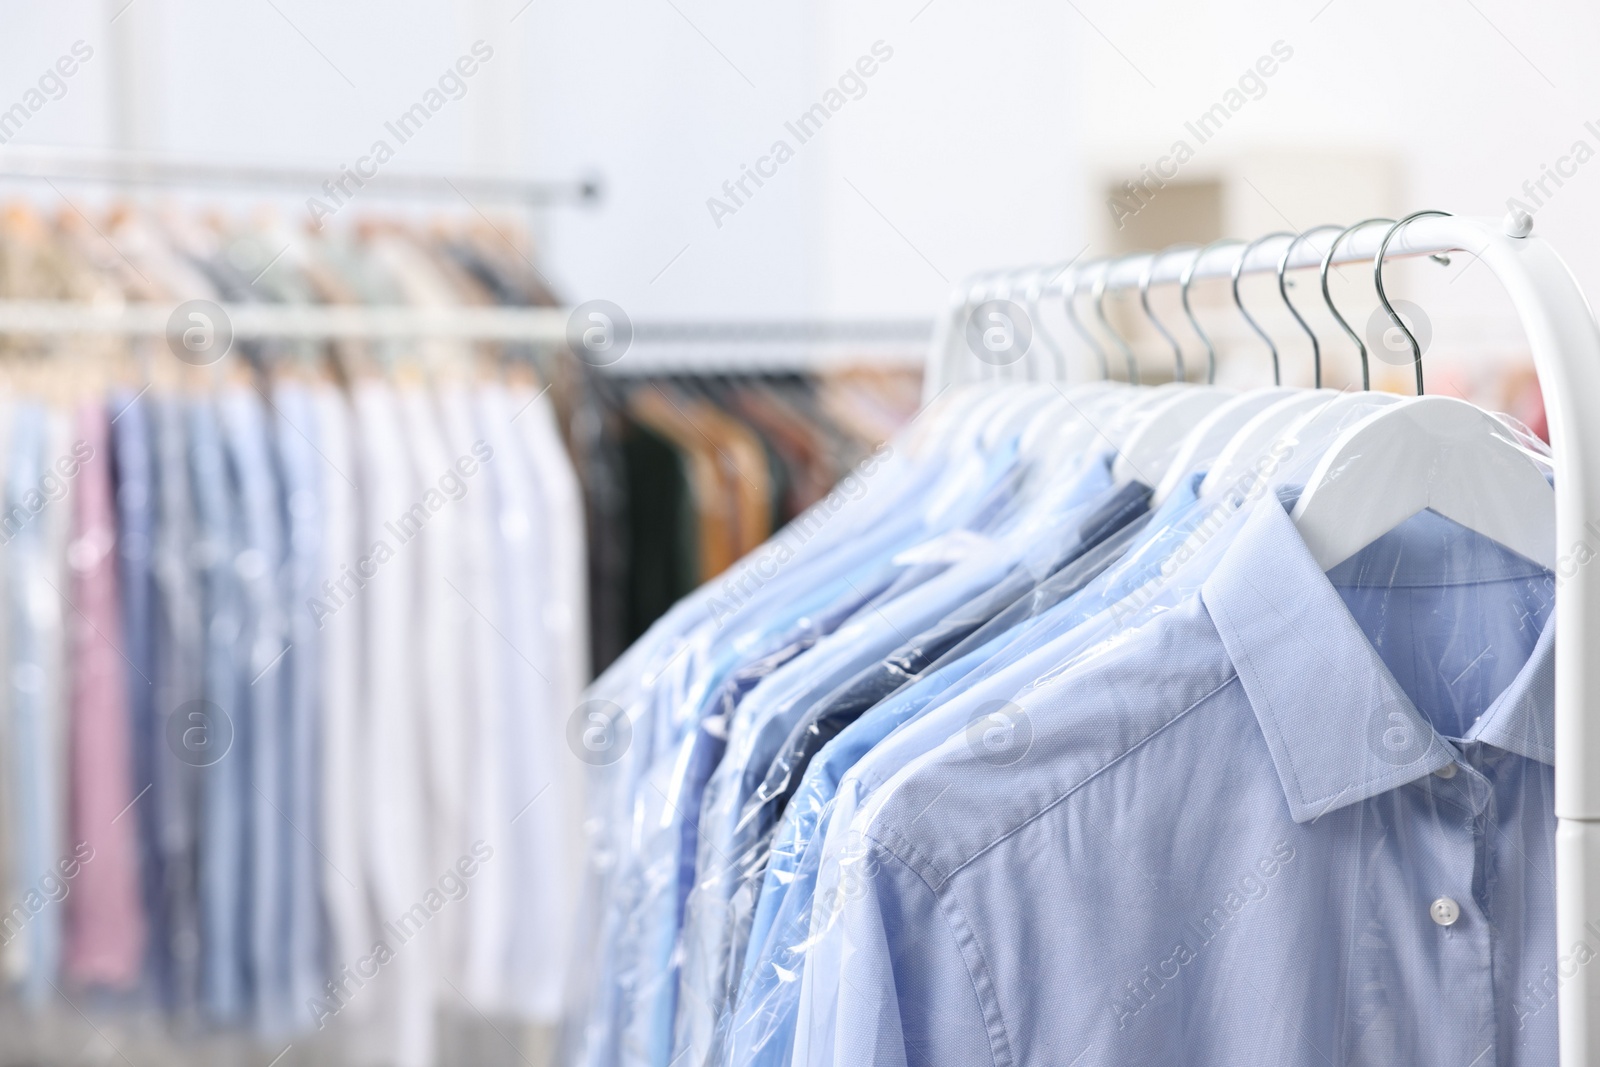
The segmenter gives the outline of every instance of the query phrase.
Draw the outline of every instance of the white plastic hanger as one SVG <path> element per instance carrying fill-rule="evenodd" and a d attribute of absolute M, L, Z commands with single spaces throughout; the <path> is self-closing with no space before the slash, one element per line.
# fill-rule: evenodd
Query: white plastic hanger
<path fill-rule="evenodd" d="M 1019 438 L 1019 449 L 1023 454 L 1043 462 L 1069 462 L 1071 456 L 1090 446 L 1100 426 L 1110 423 L 1138 391 L 1119 383 L 1097 381 L 1066 386 L 1053 386 L 1054 401 L 1036 412 L 1032 421 Z"/>
<path fill-rule="evenodd" d="M 1251 418 L 1278 401 L 1304 391 L 1285 388 L 1270 388 L 1249 392 L 1227 399 L 1198 422 L 1183 441 L 1161 479 L 1152 497 L 1152 506 L 1159 506 L 1181 485 L 1184 477 L 1202 468 L 1211 466 L 1219 454 Z"/>
<path fill-rule="evenodd" d="M 1313 442 L 1307 436 L 1321 428 L 1324 435 L 1347 423 L 1352 415 L 1400 403 L 1407 398 L 1384 392 L 1338 392 L 1327 389 L 1297 392 L 1265 409 L 1247 423 L 1219 454 L 1201 487 L 1202 497 L 1236 484 L 1255 470 L 1261 457 L 1280 444 L 1287 444 L 1299 451 Z"/>
<path fill-rule="evenodd" d="M 1081 421 L 1075 411 L 1060 412 L 1062 393 L 1059 385 L 1049 381 L 1030 380 L 1007 389 L 1008 400 L 1003 408 L 991 414 L 992 426 L 986 431 L 985 442 L 992 444 L 1016 437 L 1023 452 L 1029 452 L 1037 437 L 1035 427 L 1042 422 L 1066 420 L 1071 423 Z M 1048 349 L 1054 358 L 1057 372 L 1064 372 L 1065 362 L 1064 353 L 1050 336 L 1039 312 L 1038 302 L 1042 292 L 1041 273 L 1036 271 L 1021 293 L 1031 326 L 1032 341 L 1017 365 L 1031 379 L 1035 378 L 1033 366 L 1038 348 Z M 1007 278 L 994 289 L 993 298 L 1009 300 L 1014 292 L 1013 278 Z M 1075 391 L 1081 394 L 1096 392 L 1104 386 L 1098 383 L 1091 387 L 1076 387 Z M 1012 373 L 1017 367 L 1006 367 L 1001 372 Z"/>
<path fill-rule="evenodd" d="M 1511 433 L 1491 415 L 1455 398 L 1422 396 L 1421 347 L 1388 301 L 1382 285 L 1382 266 L 1388 243 L 1397 230 L 1413 219 L 1442 212 L 1417 212 L 1392 225 L 1380 244 L 1373 263 L 1379 301 L 1412 348 L 1417 377 L 1418 398 L 1375 412 L 1341 435 L 1318 464 L 1291 516 L 1321 568 L 1331 569 L 1423 509 L 1430 509 L 1553 571 L 1556 565 L 1554 492 L 1535 463 L 1511 439 Z"/>
<path fill-rule="evenodd" d="M 1140 304 L 1154 329 L 1166 340 L 1173 353 L 1175 388 L 1170 387 L 1140 413 L 1139 421 L 1119 447 L 1112 474 L 1117 483 L 1126 483 L 1136 479 L 1154 484 L 1161 480 L 1182 442 L 1203 418 L 1235 396 L 1235 391 L 1221 389 L 1209 383 L 1188 385 L 1181 345 L 1154 313 L 1149 301 L 1149 291 L 1154 272 L 1162 254 L 1155 254 L 1147 262 L 1139 283 Z M 1173 251 L 1193 251 L 1192 267 L 1204 250 L 1180 246 Z M 1192 270 L 1185 272 L 1185 278 L 1192 277 Z"/>
<path fill-rule="evenodd" d="M 1486 412 L 1452 397 L 1424 396 L 1373 413 L 1339 437 L 1318 464 L 1291 516 L 1321 569 L 1329 570 L 1422 510 L 1429 509 L 1491 539 L 1514 552 L 1552 571 L 1557 565 L 1554 492 L 1534 462 L 1508 439 L 1508 431 Z"/>
<path fill-rule="evenodd" d="M 1292 238 L 1290 248 L 1300 239 L 1295 234 L 1269 234 L 1243 245 L 1232 272 L 1232 293 L 1236 308 L 1249 326 L 1266 344 L 1272 357 L 1275 401 L 1257 409 L 1237 429 L 1218 451 L 1200 490 L 1202 496 L 1217 493 L 1222 487 L 1236 485 L 1242 477 L 1253 474 L 1257 461 L 1305 415 L 1328 404 L 1337 394 L 1331 391 L 1291 389 L 1282 387 L 1278 352 L 1272 339 L 1256 322 L 1244 306 L 1239 291 L 1239 282 L 1245 262 L 1254 247 L 1268 240 L 1286 236 Z M 1166 489 L 1169 493 L 1181 484 L 1181 472 L 1177 481 Z M 1307 328 L 1315 346 L 1315 335 Z"/>
<path fill-rule="evenodd" d="M 1209 467 L 1228 442 L 1254 416 L 1271 404 L 1300 390 L 1275 387 L 1232 397 L 1212 410 L 1196 423 L 1180 444 L 1152 495 L 1152 505 L 1159 506 L 1180 486 L 1187 475 L 1203 466 Z M 1190 286 L 1200 261 L 1214 249 L 1229 246 L 1245 246 L 1245 242 L 1225 238 L 1199 249 L 1183 272 L 1180 282 L 1182 305 L 1193 330 L 1205 346 L 1207 354 L 1207 382 L 1214 381 L 1216 360 L 1215 347 L 1194 312 L 1190 300 Z"/>
<path fill-rule="evenodd" d="M 935 397 L 947 392 L 953 394 L 938 427 L 940 443 L 947 449 L 958 442 L 974 442 L 987 450 L 1003 439 L 1009 412 L 1028 403 L 1028 393 L 1020 382 L 989 377 L 960 386 L 960 353 L 966 342 L 967 318 L 988 299 L 1003 298 L 1009 295 L 1009 288 L 1001 278 L 977 278 L 968 286 L 965 298 L 957 302 L 944 349 L 944 376 L 947 382 Z M 994 367 L 995 374 L 1005 374 L 1005 368 Z"/>
<path fill-rule="evenodd" d="M 1082 269 L 1072 270 L 1071 264 L 1055 269 L 1056 277 L 1066 282 L 1060 292 L 1063 315 L 1098 361 L 1101 378 L 1069 385 L 1051 382 L 1049 402 L 1037 408 L 1018 441 L 1021 452 L 1032 460 L 1054 470 L 1072 462 L 1102 433 L 1101 428 L 1121 424 L 1124 410 L 1148 401 L 1147 391 L 1109 378 L 1109 359 L 1098 339 L 1083 324 L 1076 312 L 1075 300 L 1079 289 L 1078 277 Z M 1024 291 L 1037 331 L 1054 358 L 1059 377 L 1066 378 L 1066 355 L 1050 335 L 1037 306 L 1049 286 L 1042 284 L 1042 277 Z"/>
<path fill-rule="evenodd" d="M 1120 484 L 1136 479 L 1161 483 L 1182 444 L 1200 422 L 1237 397 L 1233 391 L 1204 386 L 1194 386 L 1161 398 L 1160 402 L 1145 411 L 1141 423 L 1120 447 L 1112 469 L 1113 479 Z"/>
<path fill-rule="evenodd" d="M 1142 413 L 1162 401 L 1173 386 L 1135 387 L 1105 377 L 1101 380 L 1067 387 L 1048 386 L 1049 402 L 1032 412 L 1032 421 L 1022 435 L 1022 447 L 1029 453 L 1056 459 L 1068 449 L 1078 450 L 1091 446 L 1096 438 L 1105 438 L 1119 449 L 1142 421 Z M 1122 352 L 1130 376 L 1138 373 L 1131 348 L 1110 324 L 1104 310 L 1105 281 L 1116 261 L 1089 266 L 1099 268 L 1099 275 L 1092 289 L 1097 319 Z M 1108 375 L 1110 362 L 1099 340 L 1078 320 L 1075 305 L 1080 270 L 1071 272 L 1063 296 L 1063 310 L 1070 323 L 1097 356 L 1103 376 Z"/>
<path fill-rule="evenodd" d="M 1257 459 L 1278 441 L 1285 438 L 1288 430 L 1305 415 L 1326 406 L 1339 394 L 1331 390 L 1296 391 L 1272 404 L 1254 416 L 1238 431 L 1217 456 L 1200 489 L 1200 496 L 1209 496 L 1234 483 L 1253 470 Z"/>
<path fill-rule="evenodd" d="M 1313 346 L 1314 378 L 1318 388 L 1313 391 L 1284 390 L 1284 399 L 1261 410 L 1218 452 L 1200 492 L 1204 495 L 1217 492 L 1221 487 L 1234 485 L 1254 470 L 1260 458 L 1279 440 L 1299 445 L 1311 428 L 1333 433 L 1353 416 L 1400 400 L 1393 394 L 1369 392 L 1368 354 L 1362 338 L 1350 326 L 1333 301 L 1328 284 L 1328 273 L 1339 244 L 1358 229 L 1390 219 L 1366 219 L 1341 230 L 1331 243 L 1320 264 L 1320 287 L 1327 309 L 1358 350 L 1362 371 L 1363 392 L 1335 393 L 1321 388 L 1320 346 L 1315 334 L 1288 298 L 1285 274 L 1292 249 L 1309 234 L 1334 227 L 1316 227 L 1297 236 L 1286 246 L 1278 264 L 1279 293 Z M 1239 303 L 1240 312 L 1271 347 L 1271 342 Z M 1235 269 L 1235 298 L 1238 302 L 1237 279 L 1243 255 Z M 1179 479 L 1166 488 L 1169 494 L 1181 483 Z"/>

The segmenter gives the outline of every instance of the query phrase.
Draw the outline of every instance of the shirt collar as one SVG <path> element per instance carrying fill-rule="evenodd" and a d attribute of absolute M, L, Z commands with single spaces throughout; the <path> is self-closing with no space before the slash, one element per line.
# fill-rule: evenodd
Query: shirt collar
<path fill-rule="evenodd" d="M 1554 647 L 1555 625 L 1552 611 L 1525 666 L 1473 726 L 1466 739 L 1491 745 L 1549 765 L 1554 766 Z"/>
<path fill-rule="evenodd" d="M 1403 691 L 1305 545 L 1281 501 L 1271 496 L 1261 500 L 1202 589 L 1202 597 L 1260 724 L 1295 821 L 1304 822 L 1420 778 L 1453 762 L 1459 753 L 1432 728 Z M 1553 764 L 1553 612 L 1529 659 L 1515 679 L 1476 721 L 1468 738 Z M 1463 559 L 1463 569 L 1473 563 L 1470 552 Z"/>

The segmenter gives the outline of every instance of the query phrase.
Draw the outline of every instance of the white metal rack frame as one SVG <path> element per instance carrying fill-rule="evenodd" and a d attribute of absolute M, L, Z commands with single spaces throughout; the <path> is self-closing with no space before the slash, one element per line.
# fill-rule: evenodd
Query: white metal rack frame
<path fill-rule="evenodd" d="M 1600 967 L 1586 965 L 1589 955 L 1600 951 L 1591 923 L 1600 923 L 1600 657 L 1587 647 L 1592 635 L 1600 634 L 1600 561 L 1592 521 L 1600 520 L 1600 420 L 1582 407 L 1600 397 L 1600 325 L 1571 271 L 1549 243 L 1531 234 L 1531 220 L 1524 215 L 1500 219 L 1430 216 L 1410 220 L 1388 243 L 1386 258 L 1461 252 L 1478 257 L 1504 284 L 1525 332 L 1544 395 L 1556 465 L 1558 573 L 1555 708 L 1557 851 L 1557 930 L 1561 1066 L 1600 1067 Z M 1053 294 L 1085 292 L 1098 283 L 1109 289 L 1137 289 L 1142 283 L 1177 284 L 1195 257 L 1174 252 L 1081 264 L 1059 270 L 1050 286 Z M 956 293 L 929 355 L 926 389 L 931 397 L 954 379 L 952 362 L 972 294 L 970 289 Z M 1389 227 L 1376 225 L 1353 233 L 1339 249 L 1337 264 L 1374 260 Z M 1210 247 L 1194 265 L 1193 278 L 1231 278 L 1245 245 Z M 1282 241 L 1249 247 L 1242 273 L 1277 272 Z M 1320 266 L 1321 252 L 1305 240 L 1293 250 L 1288 269 Z"/>

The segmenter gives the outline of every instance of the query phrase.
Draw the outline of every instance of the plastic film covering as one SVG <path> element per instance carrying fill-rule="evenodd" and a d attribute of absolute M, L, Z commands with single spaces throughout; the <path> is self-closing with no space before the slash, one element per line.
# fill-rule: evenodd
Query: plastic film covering
<path fill-rule="evenodd" d="M 697 741 L 715 740 L 716 724 L 703 712 L 737 667 L 800 641 L 821 624 L 807 613 L 826 610 L 850 568 L 873 564 L 904 545 L 938 509 L 970 500 L 969 484 L 983 475 L 987 460 L 968 449 L 957 463 L 937 465 L 882 447 L 829 495 L 718 582 L 684 598 L 589 688 L 586 702 L 575 716 L 588 757 L 585 910 L 577 922 L 568 1015 L 561 1042 L 565 1063 L 640 1062 L 650 1049 L 629 1044 L 649 999 L 663 987 L 662 976 L 637 972 L 644 923 L 637 901 L 676 882 L 673 872 L 649 861 L 666 835 L 660 830 L 664 796 L 656 782 L 671 779 L 673 768 Z M 809 580 L 819 558 L 836 568 L 831 586 Z M 884 487 L 876 495 L 863 491 L 868 484 Z"/>
<path fill-rule="evenodd" d="M 949 391 L 893 446 L 894 480 L 875 482 L 724 619 L 716 587 L 687 599 L 593 687 L 589 698 L 622 707 L 633 738 L 620 760 L 590 769 L 590 885 L 567 1062 L 594 1064 L 960 1063 L 1053 1056 L 1086 1063 L 1205 1062 L 1552 1062 L 1554 1055 L 1553 799 L 1550 754 L 1553 575 L 1528 558 L 1430 510 L 1416 513 L 1323 572 L 1290 517 L 1301 496 L 1332 445 L 1394 398 L 1334 397 L 1265 435 L 1217 479 L 1218 456 L 1204 456 L 1157 507 L 1141 480 L 1117 482 L 1110 461 L 1148 391 L 1107 389 L 1065 405 L 1013 387 Z M 1503 416 L 1496 435 L 1548 472 L 1548 448 Z M 1503 486 L 1485 476 L 1460 514 L 1503 507 Z M 1369 476 L 1347 447 L 1348 477 Z"/>
<path fill-rule="evenodd" d="M 910 662 L 932 657 L 918 643 L 906 648 L 906 637 L 936 629 L 975 600 L 989 599 L 1020 577 L 1034 583 L 1082 538 L 1086 510 L 1100 511 L 1109 486 L 1109 465 L 1102 456 L 1086 456 L 1064 489 L 1034 495 L 1028 506 L 1019 506 L 1019 469 L 1007 447 L 1008 469 L 992 483 L 1004 493 L 985 492 L 982 505 L 966 513 L 966 527 L 944 532 L 899 555 L 896 561 L 924 569 L 930 556 L 947 560 L 948 568 L 911 587 L 900 581 L 861 608 L 841 629 L 752 694 L 733 721 L 727 754 L 706 787 L 694 886 L 687 899 L 682 934 L 682 961 L 674 1055 L 701 1061 L 709 1054 L 714 1026 L 731 1008 L 734 986 L 742 972 L 745 939 L 759 892 L 773 825 L 789 767 L 784 751 L 800 744 L 819 711 L 839 702 L 861 701 L 865 689 L 898 684 Z M 1131 507 L 1143 507 L 1138 493 Z"/>
<path fill-rule="evenodd" d="M 991 692 L 1007 707 L 993 723 L 927 714 L 915 725 L 871 752 L 878 772 L 851 771 L 828 814 L 817 871 L 804 941 L 775 947 L 772 961 L 800 977 L 796 1010 L 739 1005 L 730 1061 L 811 1063 L 968 1062 L 1003 1042 L 1105 1064 L 1197 1059 L 1198 1063 L 1444 1062 L 1459 1055 L 1522 1064 L 1553 1062 L 1555 1054 L 1551 650 L 1554 577 L 1536 562 L 1430 510 L 1417 512 L 1323 573 L 1289 517 L 1318 459 L 1359 412 L 1287 434 L 1256 487 L 1227 499 L 1225 517 L 1192 519 L 1165 558 L 1132 556 L 1098 581 L 1134 586 L 1109 615 L 1083 619 Z M 1504 508 L 1506 487 L 1486 475 L 1457 507 L 1464 515 Z M 964 947 L 949 928 L 908 929 L 911 915 L 936 923 L 939 910 L 961 914 Z M 1346 451 L 1322 479 L 1360 477 L 1366 457 Z M 983 958 L 988 998 L 961 999 L 973 984 L 963 960 Z M 929 871 L 947 872 L 936 911 L 926 912 Z M 999 1036 L 984 1024 L 991 1011 L 1007 1020 Z"/>

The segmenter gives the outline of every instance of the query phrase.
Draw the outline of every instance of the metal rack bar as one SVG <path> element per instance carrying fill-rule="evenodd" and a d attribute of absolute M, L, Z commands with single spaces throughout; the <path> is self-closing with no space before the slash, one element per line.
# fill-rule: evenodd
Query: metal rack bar
<path fill-rule="evenodd" d="M 1107 289 L 1135 289 L 1141 284 L 1146 267 L 1155 259 L 1149 282 L 1154 286 L 1178 284 L 1194 256 L 1178 251 L 1131 254 L 1127 256 L 1092 260 L 1057 268 L 1040 267 L 1049 273 L 1048 291 L 1059 295 L 1075 286 L 1083 293 L 1105 273 Z M 1480 256 L 1488 244 L 1480 241 L 1475 249 L 1454 246 L 1461 238 L 1460 227 L 1450 227 L 1448 218 L 1431 217 L 1414 220 L 1389 243 L 1386 259 L 1404 258 L 1462 251 Z M 1341 245 L 1333 261 L 1340 265 L 1363 262 L 1370 265 L 1388 227 L 1376 225 L 1352 233 Z M 1242 245 L 1226 245 L 1207 248 L 1194 268 L 1194 280 L 1229 278 L 1238 262 Z M 1243 274 L 1275 273 L 1289 237 L 1278 241 L 1265 242 L 1250 249 L 1244 265 Z M 1318 267 L 1335 233 L 1331 231 L 1300 241 L 1289 258 L 1288 270 Z"/>
<path fill-rule="evenodd" d="M 450 308 L 341 305 L 219 304 L 236 338 L 351 339 L 439 338 L 564 343 L 571 309 L 550 307 L 463 306 Z M 633 343 L 653 345 L 858 344 L 926 344 L 933 334 L 931 320 L 647 320 L 633 324 Z M 54 301 L 0 300 L 0 335 L 46 335 L 101 334 L 156 336 L 163 334 L 178 304 L 137 303 L 100 305 Z"/>
<path fill-rule="evenodd" d="M 425 338 L 556 343 L 564 341 L 568 310 L 558 308 L 466 307 L 443 309 L 411 307 L 246 304 L 218 304 L 235 339 L 392 339 Z M 179 304 L 97 305 L 50 301 L 0 300 L 0 335 L 60 336 L 79 335 L 162 336 Z"/>
<path fill-rule="evenodd" d="M 781 344 L 910 344 L 925 346 L 932 336 L 933 324 L 930 319 L 888 319 L 884 320 L 780 320 L 672 321 L 642 322 L 635 326 L 635 340 L 648 343 L 690 343 L 698 345 L 770 343 Z"/>
<path fill-rule="evenodd" d="M 270 188 L 305 195 L 319 195 L 323 182 L 340 177 L 337 170 L 166 158 L 128 153 L 92 152 L 68 149 L 15 146 L 0 149 L 0 180 L 50 180 L 136 186 Z M 601 194 L 601 179 L 592 176 L 569 181 L 546 181 L 482 175 L 457 175 L 385 169 L 363 187 L 362 196 L 463 198 L 536 206 L 597 202 Z"/>
<path fill-rule="evenodd" d="M 621 359 L 600 369 L 623 376 L 681 373 L 787 372 L 869 362 L 876 366 L 915 367 L 922 363 L 935 326 L 931 320 L 646 320 L 633 324 L 632 348 Z M 235 339 L 335 340 L 408 340 L 439 339 L 531 344 L 553 348 L 566 348 L 571 308 L 468 306 L 449 308 L 257 304 L 218 304 L 221 318 Z M 86 304 L 51 301 L 0 300 L 0 336 L 62 337 L 75 336 L 157 337 L 182 331 L 189 321 L 173 322 L 179 304 Z"/>

